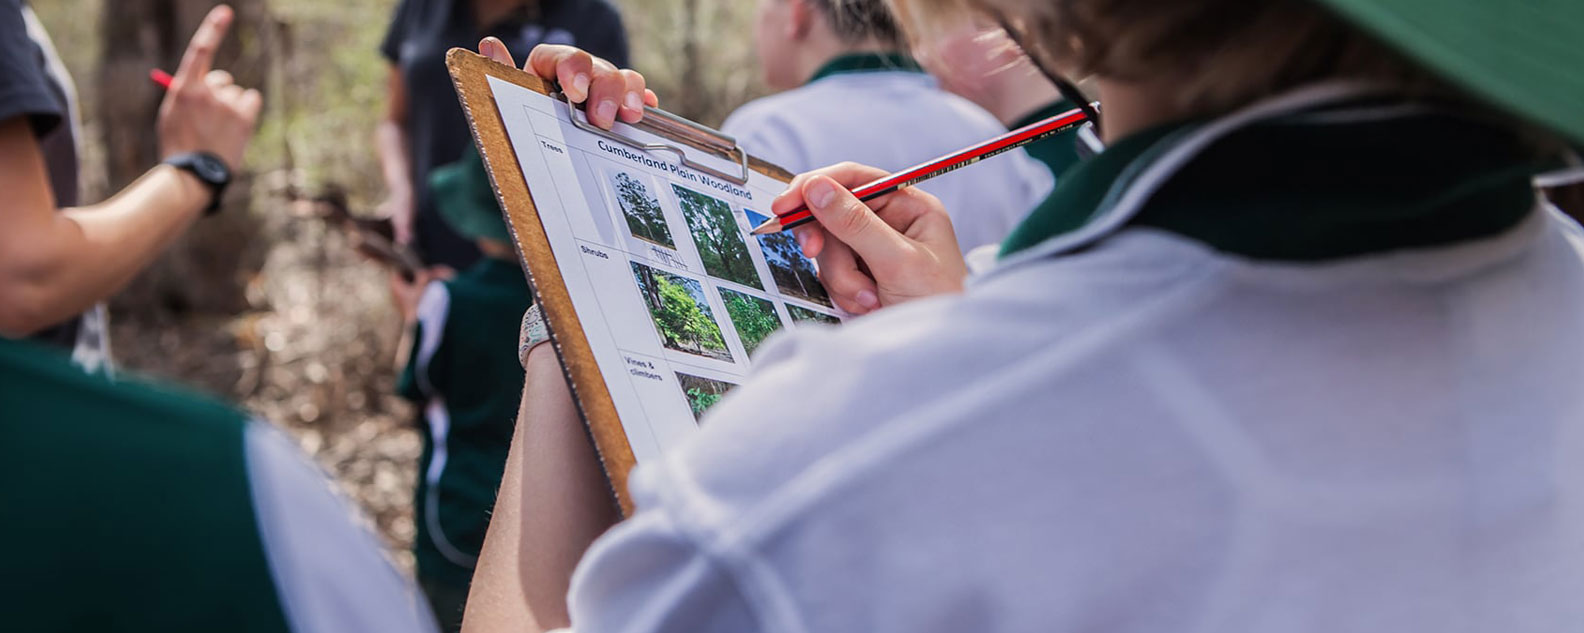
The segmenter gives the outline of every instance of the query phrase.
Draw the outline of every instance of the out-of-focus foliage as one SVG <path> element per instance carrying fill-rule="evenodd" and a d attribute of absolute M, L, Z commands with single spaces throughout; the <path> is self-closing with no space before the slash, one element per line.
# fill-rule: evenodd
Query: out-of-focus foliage
<path fill-rule="evenodd" d="M 633 42 L 633 63 L 660 97 L 663 108 L 710 125 L 717 125 L 739 105 L 764 93 L 753 42 L 753 24 L 757 0 L 617 0 Z"/>

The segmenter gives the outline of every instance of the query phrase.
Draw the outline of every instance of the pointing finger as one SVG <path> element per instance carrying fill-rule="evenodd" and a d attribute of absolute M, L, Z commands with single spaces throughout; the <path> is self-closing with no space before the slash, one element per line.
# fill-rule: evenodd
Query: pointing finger
<path fill-rule="evenodd" d="M 179 85 L 189 84 L 199 85 L 212 67 L 214 57 L 234 17 L 233 11 L 227 5 L 218 5 L 211 10 L 197 29 L 188 46 L 175 76 L 175 82 Z"/>

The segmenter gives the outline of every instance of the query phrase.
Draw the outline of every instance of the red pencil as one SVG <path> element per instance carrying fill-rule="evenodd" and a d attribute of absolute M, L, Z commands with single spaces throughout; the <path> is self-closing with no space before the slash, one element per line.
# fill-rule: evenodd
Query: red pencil
<path fill-rule="evenodd" d="M 156 68 L 149 71 L 149 76 L 151 80 L 165 90 L 169 90 L 174 79 L 172 75 L 160 69 Z"/>
<path fill-rule="evenodd" d="M 1085 122 L 1087 118 L 1081 109 L 1075 109 L 1011 132 L 1002 136 L 876 180 L 851 190 L 860 200 L 867 201 L 998 155 L 1070 130 Z M 806 207 L 799 207 L 777 216 L 754 228 L 751 234 L 762 235 L 788 230 L 815 220 L 812 214 Z"/>

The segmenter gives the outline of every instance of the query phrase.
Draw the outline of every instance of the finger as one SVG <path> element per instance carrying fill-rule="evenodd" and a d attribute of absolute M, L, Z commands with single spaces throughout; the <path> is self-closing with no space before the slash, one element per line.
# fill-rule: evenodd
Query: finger
<path fill-rule="evenodd" d="M 585 110 L 591 122 L 602 128 L 610 128 L 616 121 L 629 94 L 627 73 L 612 68 L 607 73 L 596 67 L 594 71 L 594 78 L 590 85 Z"/>
<path fill-rule="evenodd" d="M 831 297 L 841 309 L 855 315 L 866 314 L 879 306 L 876 281 L 862 269 L 854 252 L 844 244 L 831 241 L 819 256 L 819 276 Z"/>
<path fill-rule="evenodd" d="M 212 67 L 214 57 L 234 17 L 232 10 L 227 5 L 218 5 L 209 12 L 193 36 L 185 52 L 174 78 L 174 83 L 178 86 L 185 84 L 199 84 Z"/>
<path fill-rule="evenodd" d="M 646 89 L 644 92 L 644 101 L 647 106 L 658 108 L 659 106 L 659 98 L 653 90 Z"/>
<path fill-rule="evenodd" d="M 593 56 L 579 49 L 562 45 L 541 44 L 531 51 L 524 68 L 544 79 L 550 79 L 558 81 L 564 94 L 574 103 L 581 103 L 587 99 L 589 88 L 593 81 L 595 64 Z"/>
<path fill-rule="evenodd" d="M 866 260 L 895 258 L 911 249 L 905 237 L 835 180 L 825 175 L 815 175 L 802 185 L 803 197 L 813 215 L 830 237 L 850 246 L 859 258 Z"/>
<path fill-rule="evenodd" d="M 236 110 L 246 117 L 250 124 L 256 121 L 262 109 L 263 102 L 261 92 L 255 89 L 248 89 L 243 91 L 234 101 Z"/>
<path fill-rule="evenodd" d="M 646 86 L 645 78 L 638 72 L 627 69 L 619 70 L 625 81 L 626 88 L 620 109 L 620 120 L 630 124 L 634 124 L 640 121 L 644 115 L 645 97 L 649 92 Z"/>
<path fill-rule="evenodd" d="M 227 84 L 219 86 L 212 86 L 218 99 L 224 103 L 235 105 L 238 102 L 245 91 L 242 87 L 234 84 Z"/>
<path fill-rule="evenodd" d="M 516 65 L 512 55 L 505 44 L 496 37 L 491 36 L 483 39 L 479 45 L 479 53 L 499 63 L 515 68 Z"/>
<path fill-rule="evenodd" d="M 219 69 L 209 71 L 205 76 L 205 83 L 216 90 L 230 86 L 235 86 L 235 80 L 230 72 Z"/>
<path fill-rule="evenodd" d="M 889 175 L 885 170 L 855 163 L 844 162 L 800 174 L 791 181 L 785 191 L 772 201 L 771 210 L 778 215 L 783 215 L 807 204 L 802 197 L 803 186 L 813 177 L 823 176 L 833 179 L 849 190 Z"/>

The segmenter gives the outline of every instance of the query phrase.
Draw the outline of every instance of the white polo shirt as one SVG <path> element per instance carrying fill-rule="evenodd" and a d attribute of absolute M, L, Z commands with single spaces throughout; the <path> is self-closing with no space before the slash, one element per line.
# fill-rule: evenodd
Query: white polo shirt
<path fill-rule="evenodd" d="M 721 130 L 738 138 L 739 144 L 751 153 L 798 174 L 848 160 L 896 172 L 1007 133 L 1006 129 L 989 114 L 967 100 L 939 89 L 933 78 L 919 71 L 905 57 L 859 54 L 837 58 L 828 64 L 805 86 L 750 102 L 732 113 Z M 1053 180 L 1045 167 L 1019 149 L 923 183 L 919 188 L 940 198 L 951 214 L 962 250 L 1001 241 L 1050 191 Z"/>
<path fill-rule="evenodd" d="M 711 411 L 694 443 L 636 470 L 630 485 L 640 511 L 593 546 L 575 575 L 569 601 L 579 632 L 960 633 L 964 631 L 1212 632 L 1575 631 L 1584 620 L 1584 263 L 1584 230 L 1552 210 L 1536 206 L 1512 134 L 1472 121 L 1397 104 L 1352 100 L 1353 91 L 1322 85 L 1209 124 L 1143 132 L 1074 169 L 1052 200 L 1091 205 L 1088 222 L 1075 231 L 1007 243 L 1011 253 L 963 294 L 915 302 L 821 331 L 801 330 L 768 344 L 751 379 Z"/>

